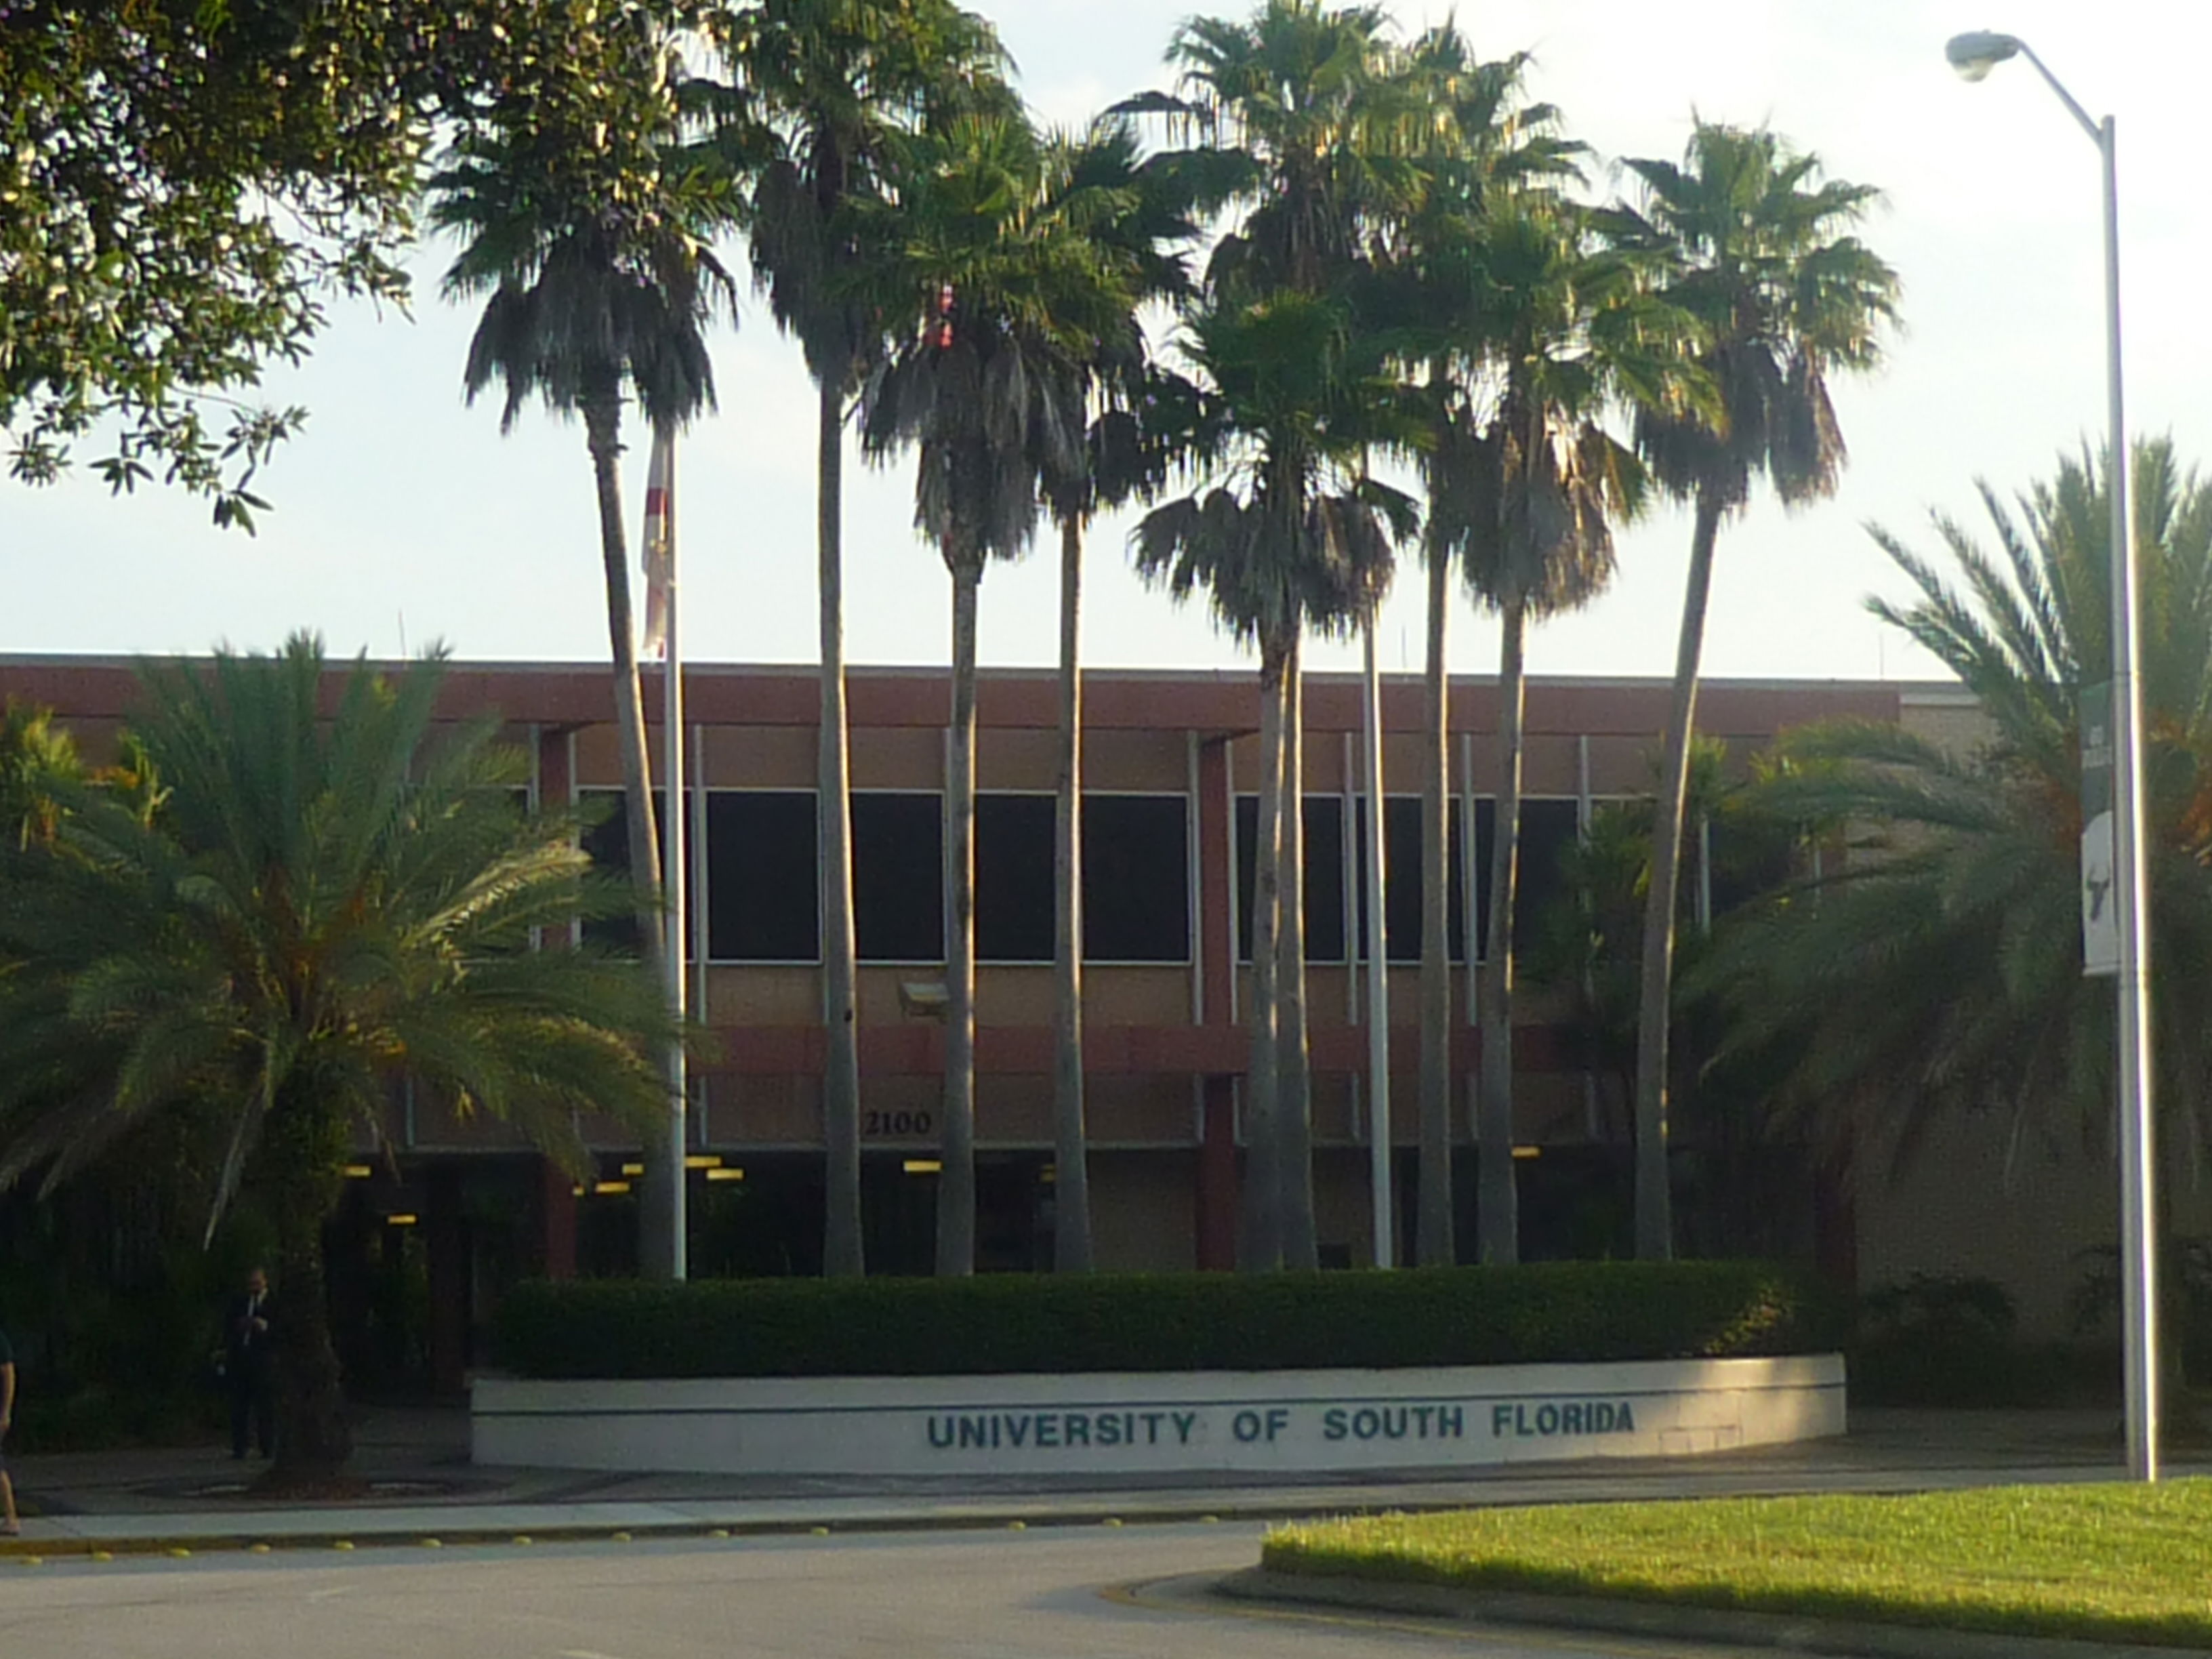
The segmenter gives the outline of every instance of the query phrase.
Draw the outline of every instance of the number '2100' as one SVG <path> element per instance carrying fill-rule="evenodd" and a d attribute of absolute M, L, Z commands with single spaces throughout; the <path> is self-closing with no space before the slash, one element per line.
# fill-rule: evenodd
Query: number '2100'
<path fill-rule="evenodd" d="M 864 1133 L 870 1135 L 903 1136 L 927 1135 L 933 1131 L 933 1115 L 927 1110 L 872 1111 L 864 1114 Z"/>

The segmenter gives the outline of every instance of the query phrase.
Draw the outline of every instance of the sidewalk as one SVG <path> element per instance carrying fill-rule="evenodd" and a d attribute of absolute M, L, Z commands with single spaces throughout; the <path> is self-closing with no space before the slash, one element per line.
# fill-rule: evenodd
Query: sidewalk
<path fill-rule="evenodd" d="M 813 1478 L 611 1474 L 471 1466 L 465 1409 L 371 1410 L 357 1426 L 355 1473 L 370 1483 L 372 1496 L 346 1504 L 277 1504 L 256 1501 L 246 1489 L 261 1466 L 233 1462 L 221 1447 L 15 1457 L 11 1465 L 27 1511 L 21 1540 L 0 1540 L 0 1554 L 53 1554 L 285 1545 L 391 1544 L 587 1536 L 775 1533 L 1298 1517 L 1322 1512 L 1821 1491 L 1874 1491 L 2118 1479 L 2123 1471 L 2117 1424 L 2112 1413 L 1858 1411 L 1844 1439 L 1685 1459 L 1589 1460 L 1439 1479 L 1434 1471 L 1335 1480 L 1300 1475 L 1274 1483 L 1239 1476 L 1130 1480 Z"/>

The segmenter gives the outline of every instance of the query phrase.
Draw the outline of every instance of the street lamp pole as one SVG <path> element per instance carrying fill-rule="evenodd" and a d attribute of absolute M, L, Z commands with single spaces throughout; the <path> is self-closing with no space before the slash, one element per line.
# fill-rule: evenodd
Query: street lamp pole
<path fill-rule="evenodd" d="M 2113 751 L 2114 884 L 2118 931 L 2117 1065 L 2122 1193 L 2122 1275 L 2128 1457 L 2130 1478 L 2150 1482 L 2158 1478 L 2160 1389 L 2154 1204 L 2154 1080 L 2149 993 L 2150 939 L 2144 815 L 2137 572 L 2128 501 L 2130 464 L 2124 428 L 2115 125 L 2112 117 L 2094 120 L 2026 43 L 2008 34 L 1979 32 L 1955 36 L 1946 47 L 1949 62 L 1966 80 L 1979 81 L 1997 64 L 2018 54 L 2032 64 L 2100 149 L 2102 165 L 2107 362 Z"/>

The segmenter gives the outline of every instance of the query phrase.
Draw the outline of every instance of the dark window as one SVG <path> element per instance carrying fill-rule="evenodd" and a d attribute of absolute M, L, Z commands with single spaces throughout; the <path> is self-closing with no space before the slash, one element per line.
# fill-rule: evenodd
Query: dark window
<path fill-rule="evenodd" d="M 1523 799 L 1522 812 L 1522 833 L 1515 915 L 1516 939 L 1531 938 L 1539 918 L 1565 897 L 1565 855 L 1578 836 L 1579 803 L 1571 799 L 1537 798 Z"/>
<path fill-rule="evenodd" d="M 1304 801 L 1304 914 L 1306 933 L 1305 959 L 1310 963 L 1334 963 L 1345 960 L 1343 830 L 1340 798 L 1332 795 L 1308 795 Z M 1259 821 L 1257 796 L 1239 796 L 1237 802 L 1238 908 L 1238 947 L 1240 960 L 1251 960 L 1253 901 Z"/>
<path fill-rule="evenodd" d="M 1545 912 L 1559 902 L 1565 893 L 1564 854 L 1577 836 L 1578 803 L 1571 799 L 1523 798 L 1514 914 L 1516 952 L 1533 934 Z M 1487 956 L 1496 802 L 1486 796 L 1477 800 L 1476 884 L 1480 956 Z"/>
<path fill-rule="evenodd" d="M 857 957 L 870 961 L 934 963 L 944 960 L 944 924 L 941 806 L 938 794 L 855 792 L 851 809 L 854 927 Z"/>
<path fill-rule="evenodd" d="M 1412 963 L 1420 960 L 1425 887 L 1422 849 L 1422 801 L 1419 796 L 1385 796 L 1385 948 L 1389 962 Z M 1447 951 L 1451 962 L 1465 961 L 1464 875 L 1462 855 L 1460 803 L 1455 796 L 1447 801 Z M 1359 958 L 1367 960 L 1366 802 L 1358 800 L 1355 845 Z"/>
<path fill-rule="evenodd" d="M 627 878 L 630 869 L 629 828 L 624 790 L 587 787 L 578 792 L 580 806 L 590 816 L 604 809 L 605 816 L 584 830 L 580 846 L 604 871 Z M 617 950 L 634 951 L 639 947 L 640 937 L 635 919 L 623 916 L 586 923 L 583 931 L 586 941 Z M 655 788 L 651 795 L 653 820 L 659 836 L 665 868 L 668 844 L 662 820 L 663 791 Z M 691 897 L 690 884 L 686 883 L 686 898 Z"/>
<path fill-rule="evenodd" d="M 1181 796 L 1085 795 L 1083 836 L 1083 917 L 1086 959 L 1109 962 L 1186 962 L 1190 957 L 1187 803 Z"/>
<path fill-rule="evenodd" d="M 979 961 L 1046 963 L 1054 961 L 1057 935 L 1055 908 L 1055 800 L 1050 796 L 992 793 L 977 798 L 975 840 L 975 946 Z"/>
<path fill-rule="evenodd" d="M 817 800 L 811 792 L 713 792 L 708 794 L 707 809 L 708 929 L 710 957 L 720 961 L 814 961 L 820 956 Z"/>

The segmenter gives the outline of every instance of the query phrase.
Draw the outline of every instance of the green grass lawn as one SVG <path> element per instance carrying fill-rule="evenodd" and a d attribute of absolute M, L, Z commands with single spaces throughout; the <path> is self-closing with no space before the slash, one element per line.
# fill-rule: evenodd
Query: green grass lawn
<path fill-rule="evenodd" d="M 2212 1480 L 2159 1484 L 2018 1487 L 1893 1497 L 1852 1495 L 1575 1505 L 1370 1517 L 1281 1527 L 1263 1545 L 1263 1566 L 1287 1572 L 1626 1599 L 1994 1632 L 2212 1648 Z"/>

